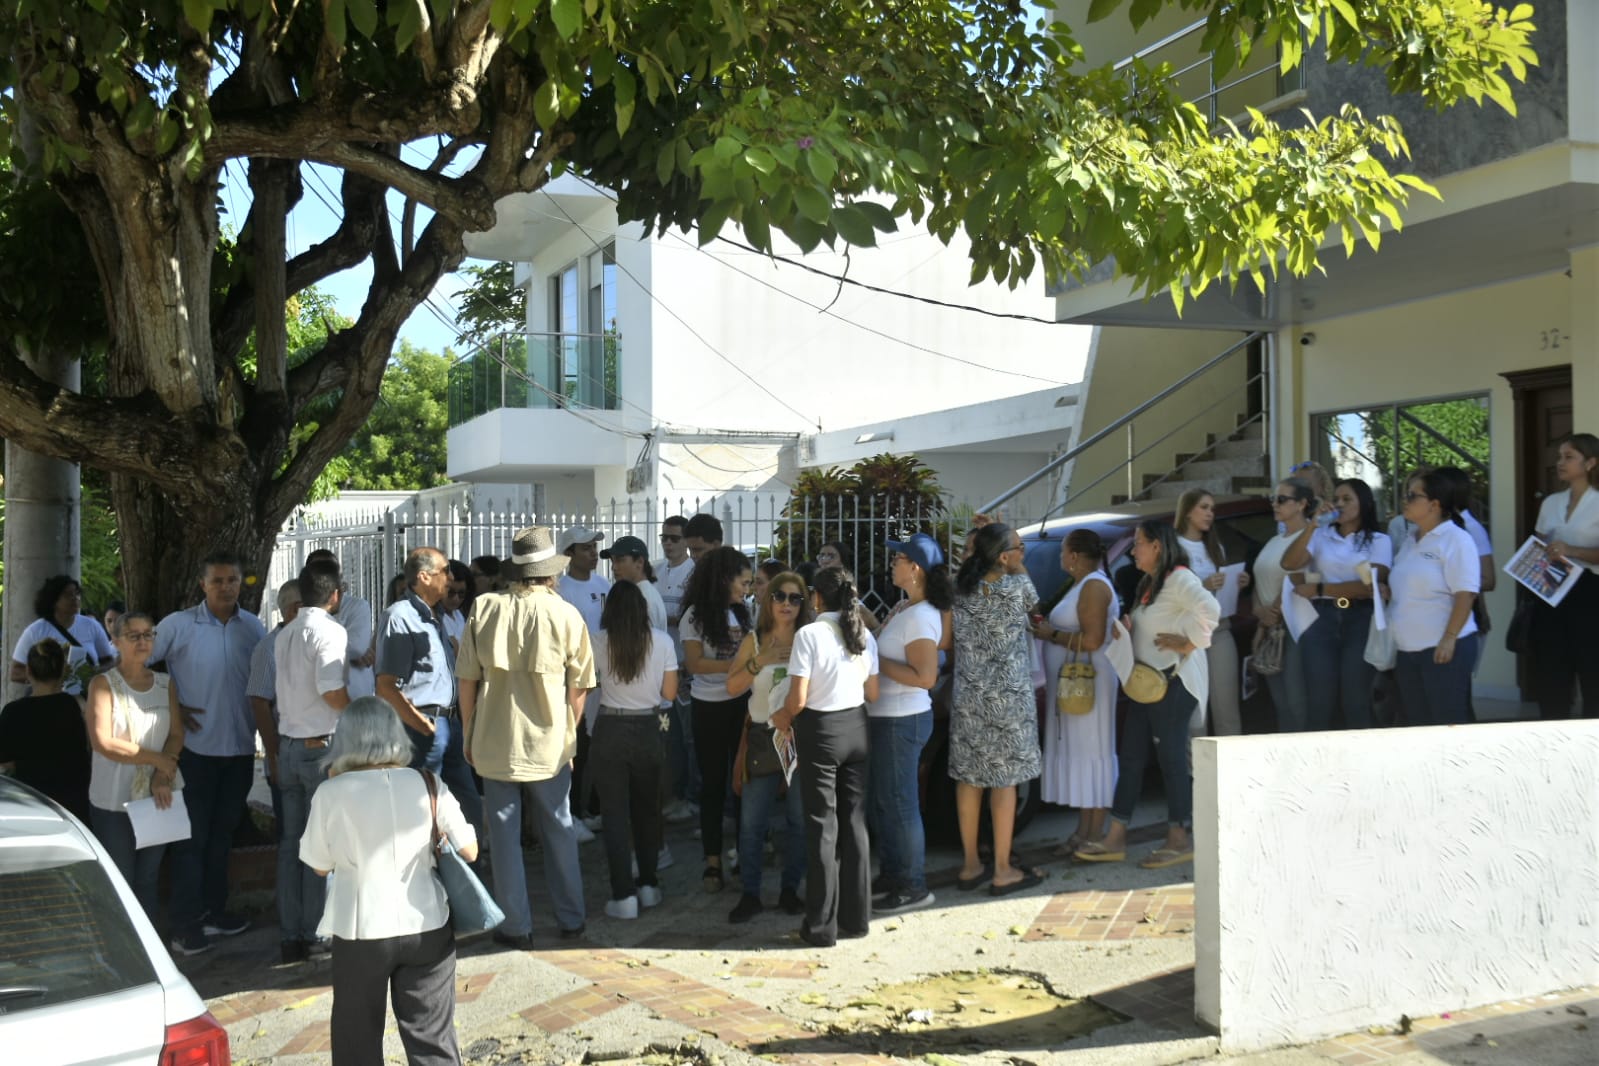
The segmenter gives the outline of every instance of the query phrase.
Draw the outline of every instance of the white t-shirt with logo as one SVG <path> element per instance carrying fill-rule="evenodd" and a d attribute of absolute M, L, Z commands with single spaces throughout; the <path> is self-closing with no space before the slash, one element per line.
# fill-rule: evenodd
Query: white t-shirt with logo
<path fill-rule="evenodd" d="M 565 573 L 560 578 L 558 589 L 560 596 L 577 609 L 582 616 L 592 638 L 600 632 L 600 622 L 605 598 L 611 587 L 610 581 L 597 573 L 591 573 L 588 579 L 578 580 Z"/>

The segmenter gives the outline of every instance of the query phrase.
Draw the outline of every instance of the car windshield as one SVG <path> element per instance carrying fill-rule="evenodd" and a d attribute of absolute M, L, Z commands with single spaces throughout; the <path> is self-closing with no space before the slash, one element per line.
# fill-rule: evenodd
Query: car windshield
<path fill-rule="evenodd" d="M 13 851 L 0 871 L 0 1016 L 103 995 L 159 981 L 155 971 L 108 875 L 97 861 L 80 859 L 62 863 L 47 859 L 31 868 Z"/>

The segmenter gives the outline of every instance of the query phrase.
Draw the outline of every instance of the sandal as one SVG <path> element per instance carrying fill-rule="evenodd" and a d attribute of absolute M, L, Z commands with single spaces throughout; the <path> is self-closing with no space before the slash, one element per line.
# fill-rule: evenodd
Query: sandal
<path fill-rule="evenodd" d="M 720 867 L 707 865 L 702 873 L 702 887 L 706 893 L 718 893 L 722 891 L 725 883 L 723 871 Z"/>
<path fill-rule="evenodd" d="M 975 876 L 968 878 L 957 877 L 956 888 L 961 891 L 970 891 L 975 889 L 992 878 L 993 871 L 992 866 L 985 864 Z"/>
<path fill-rule="evenodd" d="M 1156 850 L 1137 865 L 1144 869 L 1161 869 L 1193 861 L 1194 853 L 1191 847 L 1185 850 L 1163 847 Z"/>
<path fill-rule="evenodd" d="M 1021 868 L 1022 876 L 1019 880 L 1002 885 L 992 883 L 989 888 L 989 895 L 995 897 L 1001 897 L 1030 888 L 1039 884 L 1043 881 L 1045 875 L 1042 870 Z"/>
<path fill-rule="evenodd" d="M 1102 842 L 1094 841 L 1087 841 L 1073 853 L 1076 860 L 1084 862 L 1117 862 L 1124 861 L 1126 857 L 1125 849 L 1116 851 L 1109 851 Z"/>
<path fill-rule="evenodd" d="M 1055 857 L 1064 858 L 1071 858 L 1078 849 L 1088 842 L 1086 838 L 1074 832 L 1065 842 L 1055 848 L 1052 853 Z"/>

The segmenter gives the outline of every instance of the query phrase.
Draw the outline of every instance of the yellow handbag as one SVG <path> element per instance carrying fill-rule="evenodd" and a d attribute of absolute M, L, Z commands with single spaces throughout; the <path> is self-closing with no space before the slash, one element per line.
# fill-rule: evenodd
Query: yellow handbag
<path fill-rule="evenodd" d="M 1062 664 L 1057 681 L 1056 704 L 1058 712 L 1070 715 L 1082 715 L 1090 713 L 1094 707 L 1096 696 L 1096 671 L 1092 663 L 1081 656 L 1080 648 L 1081 634 L 1074 634 L 1068 645 L 1072 658 Z"/>

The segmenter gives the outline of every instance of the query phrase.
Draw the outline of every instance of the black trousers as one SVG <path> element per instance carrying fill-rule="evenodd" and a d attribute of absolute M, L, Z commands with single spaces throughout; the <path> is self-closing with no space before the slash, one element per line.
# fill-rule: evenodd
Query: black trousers
<path fill-rule="evenodd" d="M 332 955 L 332 1061 L 335 1066 L 384 1066 L 383 1039 L 386 998 L 391 1000 L 399 1034 L 410 1066 L 461 1066 L 454 1025 L 456 957 L 453 932 L 448 922 L 428 932 L 371 940 L 350 940 L 334 937 Z"/>
<path fill-rule="evenodd" d="M 723 701 L 692 700 L 695 751 L 701 777 L 700 802 L 702 852 L 705 857 L 721 856 L 723 852 L 723 819 L 727 801 L 732 763 L 741 738 L 748 707 L 748 693 L 735 699 Z"/>
<path fill-rule="evenodd" d="M 823 712 L 808 708 L 793 720 L 799 764 L 795 772 L 799 777 L 805 818 L 808 855 L 805 926 L 815 941 L 831 943 L 841 936 L 862 936 L 868 932 L 870 916 L 870 864 L 866 810 L 869 746 L 867 713 L 865 707 Z"/>
<path fill-rule="evenodd" d="M 1540 601 L 1535 608 L 1533 635 L 1532 667 L 1536 678 L 1535 689 L 1542 719 L 1564 719 L 1570 717 L 1574 682 L 1581 685 L 1582 717 L 1599 718 L 1599 648 L 1595 638 L 1599 631 L 1599 576 L 1586 571 L 1558 606 L 1553 608 Z"/>
<path fill-rule="evenodd" d="M 603 836 L 610 877 L 612 900 L 621 900 L 635 894 L 630 860 L 637 858 L 639 885 L 656 885 L 656 866 L 662 839 L 662 820 L 659 794 L 664 758 L 658 716 L 654 714 L 622 716 L 604 713 L 596 720 L 590 750 L 590 767 L 605 828 Z"/>

